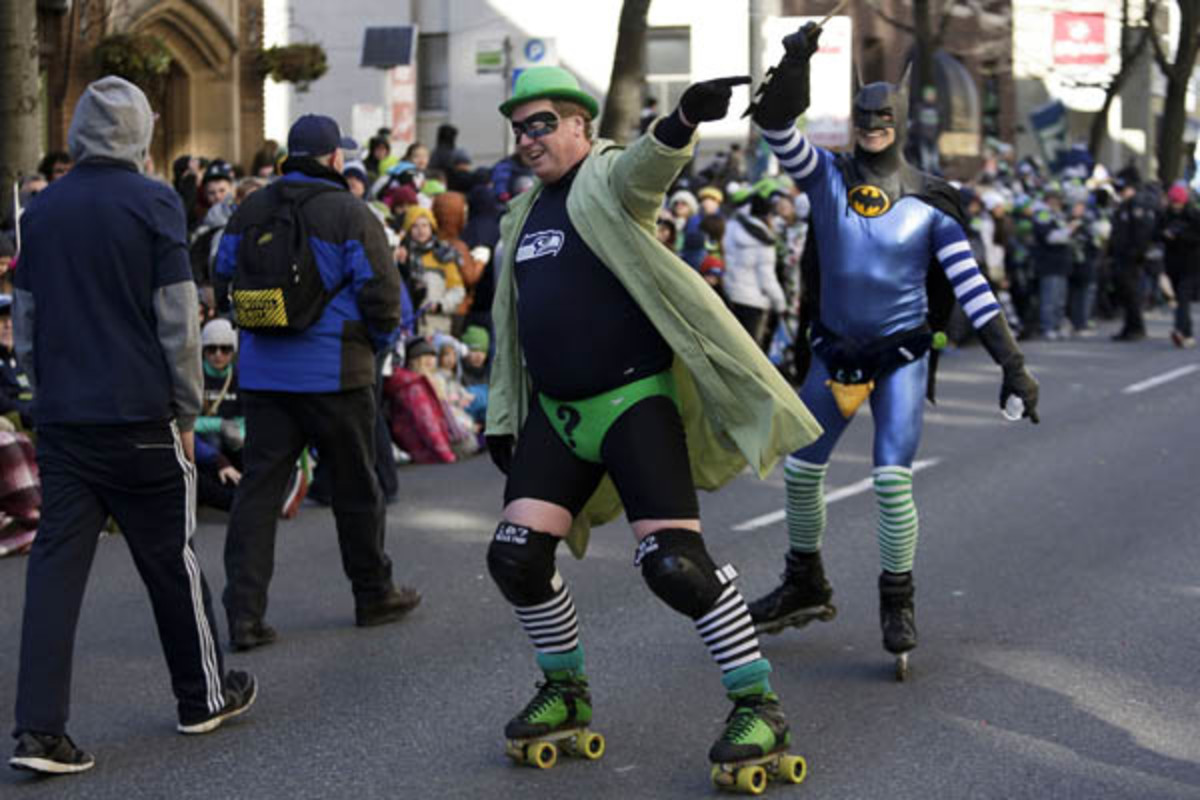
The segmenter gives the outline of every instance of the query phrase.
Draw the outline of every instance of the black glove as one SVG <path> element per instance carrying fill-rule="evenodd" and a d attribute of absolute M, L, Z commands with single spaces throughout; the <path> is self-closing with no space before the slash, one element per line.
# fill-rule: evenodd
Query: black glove
<path fill-rule="evenodd" d="M 791 127 L 797 118 L 806 111 L 810 103 L 810 58 L 817 50 L 822 28 L 810 22 L 783 40 L 785 54 L 778 65 L 770 69 L 764 82 L 757 89 L 756 98 L 743 116 L 752 115 L 754 122 L 763 130 L 778 130 Z"/>
<path fill-rule="evenodd" d="M 693 126 L 702 122 L 722 119 L 728 112 L 732 87 L 751 83 L 751 76 L 735 76 L 694 83 L 686 89 L 679 102 L 679 109 L 685 121 Z"/>
<path fill-rule="evenodd" d="M 1017 347 L 1003 314 L 997 314 L 977 332 L 981 342 L 993 359 L 1002 369 L 1003 377 L 999 401 L 1001 409 L 1005 407 L 1009 397 L 1014 395 L 1022 401 L 1025 407 L 1023 416 L 1028 417 L 1034 425 L 1039 423 L 1037 408 L 1039 384 L 1025 367 L 1023 355 Z"/>
<path fill-rule="evenodd" d="M 503 474 L 508 475 L 513 457 L 515 440 L 513 435 L 489 435 L 484 437 L 492 461 Z"/>

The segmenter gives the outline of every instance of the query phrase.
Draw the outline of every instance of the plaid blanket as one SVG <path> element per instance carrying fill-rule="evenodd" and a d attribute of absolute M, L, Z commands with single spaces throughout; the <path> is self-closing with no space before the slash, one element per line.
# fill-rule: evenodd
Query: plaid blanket
<path fill-rule="evenodd" d="M 34 446 L 28 436 L 20 433 L 0 431 L 0 556 L 27 551 L 33 539 L 40 517 L 41 493 Z"/>

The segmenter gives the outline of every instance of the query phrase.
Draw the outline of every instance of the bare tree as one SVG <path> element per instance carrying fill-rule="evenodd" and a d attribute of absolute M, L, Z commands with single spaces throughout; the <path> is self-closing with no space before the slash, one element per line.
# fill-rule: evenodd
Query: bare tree
<path fill-rule="evenodd" d="M 1186 122 L 1186 98 L 1189 84 L 1200 49 L 1200 0 L 1176 0 L 1180 13 L 1179 29 L 1174 62 L 1170 61 L 1164 52 L 1158 36 L 1150 36 L 1156 61 L 1167 80 L 1167 90 L 1163 111 L 1162 122 L 1158 135 L 1158 178 L 1163 185 L 1167 185 L 1177 179 L 1182 170 L 1183 138 Z"/>
<path fill-rule="evenodd" d="M 0 147 L 0 208 L 7 208 L 13 181 L 20 175 L 30 173 L 36 166 L 39 155 L 38 124 L 39 97 L 37 16 L 36 0 L 4 0 L 0 5 L 0 77 Z"/>
<path fill-rule="evenodd" d="M 599 133 L 601 137 L 622 141 L 627 141 L 638 120 L 646 68 L 645 57 L 648 12 L 651 0 L 623 0 L 613 66 Z"/>
<path fill-rule="evenodd" d="M 1144 25 L 1133 35 L 1125 35 L 1130 30 L 1129 9 L 1129 0 L 1123 0 L 1121 23 L 1122 36 L 1119 47 L 1119 69 L 1104 86 L 1105 96 L 1102 106 L 1090 122 L 1088 149 L 1094 159 L 1100 160 L 1100 151 L 1106 135 L 1108 118 L 1112 104 L 1133 72 L 1133 67 L 1143 54 L 1150 42 L 1155 36 L 1154 20 L 1158 5 L 1157 0 L 1152 0 L 1145 6 Z"/>
<path fill-rule="evenodd" d="M 913 37 L 915 48 L 914 74 L 920 87 L 934 85 L 935 77 L 934 54 L 944 43 L 948 27 L 956 9 L 965 0 L 943 0 L 939 10 L 935 11 L 938 0 L 912 0 L 912 18 L 911 23 L 892 16 L 881 9 L 880 0 L 868 0 L 868 5 L 878 17 Z"/>

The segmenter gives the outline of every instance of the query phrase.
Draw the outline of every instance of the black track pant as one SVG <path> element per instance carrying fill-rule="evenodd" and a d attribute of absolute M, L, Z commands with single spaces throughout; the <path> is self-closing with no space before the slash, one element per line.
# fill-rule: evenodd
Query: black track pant
<path fill-rule="evenodd" d="M 43 491 L 42 517 L 28 563 L 16 710 L 16 729 L 62 735 L 68 719 L 74 642 L 85 587 L 99 536 L 108 515 L 115 518 L 149 594 L 181 716 L 195 717 L 218 711 L 222 705 L 222 661 L 213 624 L 210 595 L 190 542 L 195 526 L 195 467 L 183 457 L 182 447 L 171 424 L 165 422 L 132 425 L 38 427 L 37 456 Z"/>
<path fill-rule="evenodd" d="M 392 565 L 384 550 L 385 506 L 374 469 L 375 403 L 373 386 L 336 393 L 242 392 L 247 436 L 243 452 L 245 471 L 237 490 L 229 522 L 224 558 L 227 578 L 223 599 L 230 621 L 262 619 L 266 611 L 268 587 L 273 573 L 276 527 L 286 485 L 298 457 L 306 446 L 315 442 L 321 460 L 329 469 L 329 487 L 344 570 L 359 601 L 371 602 L 391 589 Z"/>

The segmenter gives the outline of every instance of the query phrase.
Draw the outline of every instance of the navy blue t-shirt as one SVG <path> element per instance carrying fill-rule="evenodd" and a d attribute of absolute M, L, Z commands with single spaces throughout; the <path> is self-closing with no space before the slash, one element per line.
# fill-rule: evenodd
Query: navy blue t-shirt
<path fill-rule="evenodd" d="M 106 160 L 85 160 L 38 195 L 22 218 L 22 249 L 15 278 L 16 288 L 32 293 L 35 305 L 34 347 L 36 424 L 113 424 L 169 420 L 172 416 L 172 376 L 158 336 L 153 300 L 158 288 L 192 280 L 186 245 L 186 219 L 180 198 L 171 187 L 144 177 L 129 166 Z"/>
<path fill-rule="evenodd" d="M 567 215 L 566 200 L 578 167 L 562 179 L 545 187 L 533 206 L 519 237 L 514 260 L 519 338 L 534 388 L 558 400 L 577 400 L 590 397 L 670 368 L 674 353 L 638 305 L 613 274 L 580 237 Z"/>

